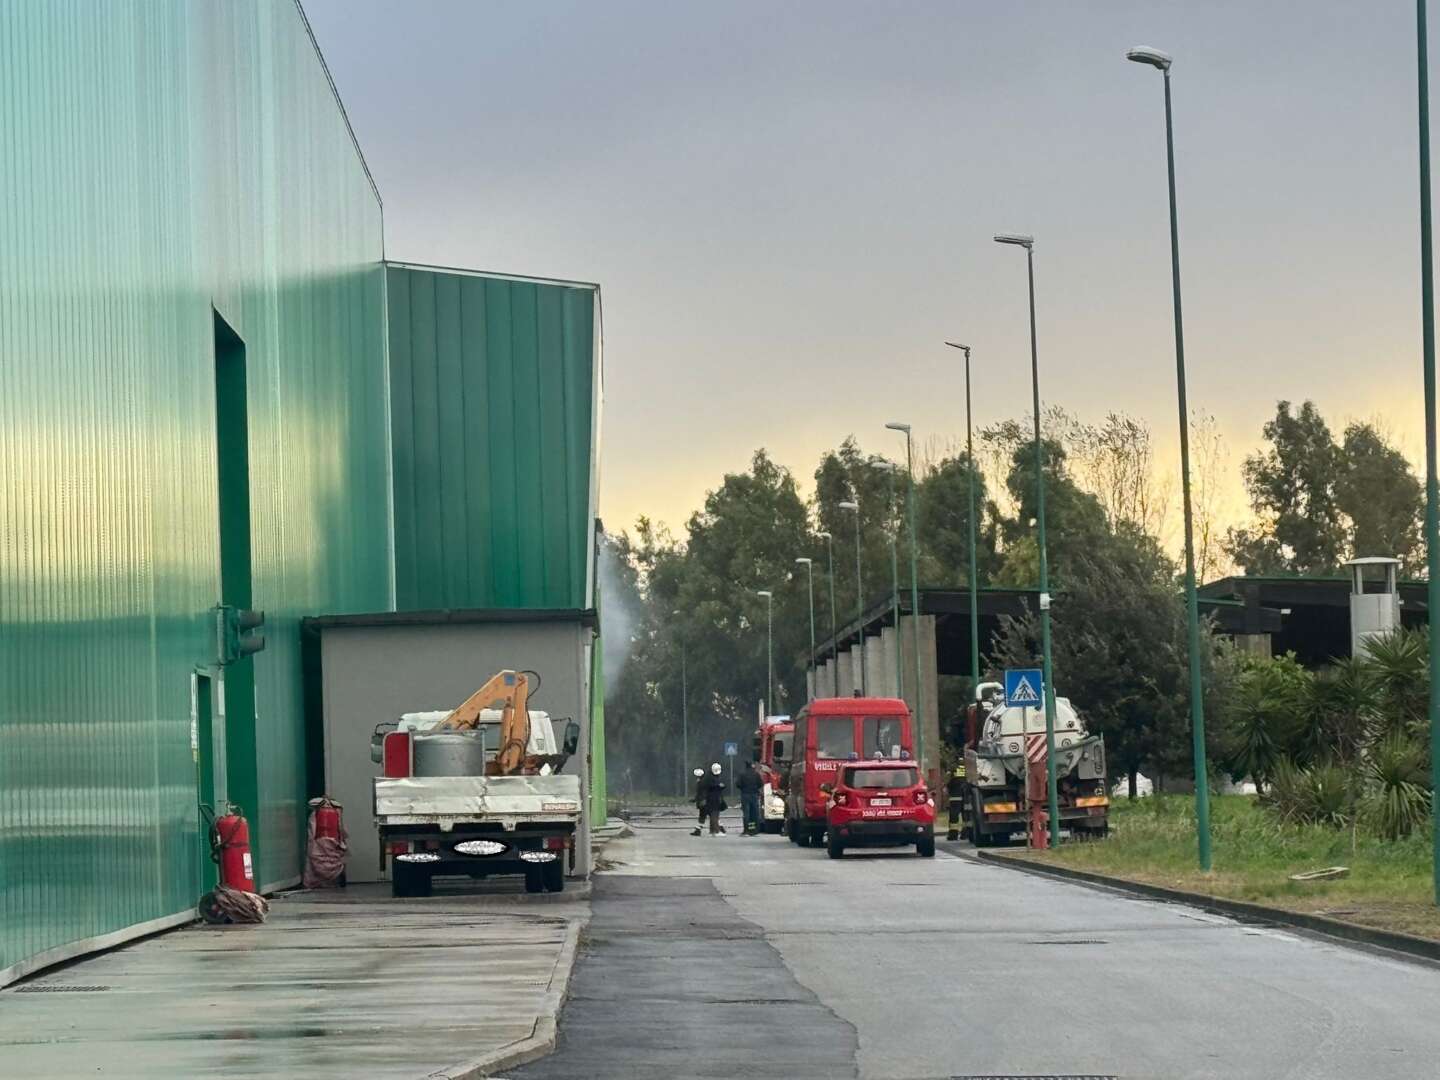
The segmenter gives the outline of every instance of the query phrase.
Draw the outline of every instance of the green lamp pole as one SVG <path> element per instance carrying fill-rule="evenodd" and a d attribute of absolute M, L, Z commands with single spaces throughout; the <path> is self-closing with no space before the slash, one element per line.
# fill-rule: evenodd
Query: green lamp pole
<path fill-rule="evenodd" d="M 690 785 L 690 779 L 688 751 L 688 682 L 686 641 L 682 630 L 680 637 L 681 659 L 682 725 L 682 779 L 681 794 L 685 794 Z M 674 618 L 681 618 L 682 614 L 678 609 L 671 612 Z"/>
<path fill-rule="evenodd" d="M 814 598 L 814 582 L 813 559 L 808 557 L 799 557 L 794 560 L 797 565 L 803 565 L 807 568 L 808 582 L 809 622 L 810 644 L 810 696 L 812 700 L 818 693 L 818 669 L 815 665 L 816 640 Z"/>
<path fill-rule="evenodd" d="M 1155 67 L 1163 73 L 1166 129 L 1174 326 L 1182 479 L 1190 707 L 1191 711 L 1199 867 L 1208 872 L 1212 866 L 1206 750 L 1199 620 L 1195 573 L 1192 503 L 1189 458 L 1189 421 L 1183 335 L 1171 97 L 1171 56 L 1150 47 L 1136 47 L 1127 52 L 1127 60 Z"/>
<path fill-rule="evenodd" d="M 1042 632 L 1042 673 L 1044 693 L 1049 830 L 1051 847 L 1058 847 L 1060 827 L 1056 769 L 1054 728 L 1056 707 L 1053 680 L 1047 540 L 1046 535 L 1044 459 L 1041 432 L 1041 414 L 1038 375 L 1038 351 L 1036 327 L 1033 266 L 1034 237 L 1028 235 L 1000 234 L 993 238 L 998 243 L 1019 246 L 1025 248 L 1027 261 L 1034 425 L 1039 569 L 1039 603 Z"/>
<path fill-rule="evenodd" d="M 829 607 L 832 636 L 831 662 L 832 670 L 832 684 L 833 696 L 839 697 L 838 657 L 838 634 L 835 586 L 833 539 L 831 532 L 820 532 L 818 535 L 827 541 Z"/>
<path fill-rule="evenodd" d="M 1426 433 L 1426 515 L 1425 522 L 1428 574 L 1427 599 L 1430 612 L 1440 611 L 1440 481 L 1437 476 L 1435 337 L 1433 303 L 1432 223 L 1428 99 L 1428 41 L 1426 0 L 1417 0 L 1417 60 L 1418 82 L 1423 371 Z M 1436 903 L 1440 905 L 1440 656 L 1435 643 L 1436 632 L 1432 625 L 1429 650 L 1429 719 L 1431 736 L 1432 812 L 1434 819 L 1434 886 Z"/>
<path fill-rule="evenodd" d="M 767 692 L 766 715 L 775 715 L 773 657 L 773 592 L 769 590 L 757 590 L 756 595 L 765 599 L 767 603 Z"/>
<path fill-rule="evenodd" d="M 905 435 L 907 463 L 907 513 L 910 554 L 912 640 L 915 661 L 916 727 L 917 760 L 920 765 L 922 778 L 925 776 L 925 757 L 924 734 L 926 714 L 920 643 L 920 609 L 918 599 L 918 551 L 916 521 L 916 497 L 913 464 L 913 440 L 909 423 L 891 422 L 885 425 L 887 429 L 901 432 Z"/>
<path fill-rule="evenodd" d="M 887 479 L 889 495 L 889 515 L 892 574 L 892 611 L 896 634 L 896 697 L 903 698 L 903 653 L 901 635 L 898 566 L 898 524 L 895 519 L 895 495 L 894 488 L 896 467 L 887 468 Z"/>
<path fill-rule="evenodd" d="M 980 681 L 980 662 L 978 616 L 978 574 L 976 501 L 975 478 L 976 470 L 973 447 L 973 426 L 971 401 L 970 346 L 947 341 L 945 345 L 963 350 L 965 358 L 965 381 L 966 399 L 969 519 L 969 566 L 971 664 L 972 684 L 970 690 L 972 698 Z"/>
<path fill-rule="evenodd" d="M 860 687 L 862 696 L 868 696 L 868 682 L 865 659 L 864 604 L 861 553 L 861 532 L 860 509 L 857 501 L 843 501 L 838 504 L 839 509 L 852 511 L 855 516 L 855 526 L 857 597 L 858 660 L 860 668 Z"/>

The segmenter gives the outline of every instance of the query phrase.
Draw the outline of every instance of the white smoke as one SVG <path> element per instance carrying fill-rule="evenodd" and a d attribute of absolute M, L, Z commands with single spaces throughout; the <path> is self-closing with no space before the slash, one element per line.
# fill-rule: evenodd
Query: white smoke
<path fill-rule="evenodd" d="M 601 599 L 600 612 L 603 675 L 608 696 L 613 691 L 636 645 L 635 635 L 640 622 L 640 600 L 622 567 L 613 545 L 605 538 L 600 545 L 598 564 L 599 587 Z"/>

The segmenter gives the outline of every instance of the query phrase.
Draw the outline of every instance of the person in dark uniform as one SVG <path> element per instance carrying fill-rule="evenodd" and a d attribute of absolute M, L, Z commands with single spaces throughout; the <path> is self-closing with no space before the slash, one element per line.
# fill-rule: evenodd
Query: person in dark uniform
<path fill-rule="evenodd" d="M 736 786 L 741 798 L 744 827 L 743 835 L 752 836 L 758 834 L 760 813 L 760 796 L 765 783 L 757 768 L 758 762 L 752 759 L 743 770 L 736 781 Z"/>
<path fill-rule="evenodd" d="M 719 821 L 719 814 L 728 807 L 723 796 L 727 786 L 722 777 L 722 766 L 716 761 L 711 767 L 711 775 L 703 779 L 705 795 L 704 809 L 707 815 L 710 835 L 724 834 L 726 831 Z"/>
<path fill-rule="evenodd" d="M 699 836 L 702 832 L 702 827 L 705 823 L 707 815 L 705 805 L 705 791 L 707 784 L 705 770 L 696 767 L 693 772 L 695 779 L 695 788 L 693 800 L 697 810 L 697 824 L 690 835 Z"/>
<path fill-rule="evenodd" d="M 961 812 L 966 792 L 966 769 L 963 757 L 958 762 L 947 781 L 946 788 L 948 807 L 948 822 L 947 839 L 953 841 L 960 839 L 960 826 Z"/>

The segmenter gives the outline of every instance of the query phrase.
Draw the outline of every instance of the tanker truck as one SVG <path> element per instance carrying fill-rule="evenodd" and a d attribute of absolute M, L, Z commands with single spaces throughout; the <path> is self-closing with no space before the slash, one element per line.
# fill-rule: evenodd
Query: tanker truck
<path fill-rule="evenodd" d="M 965 753 L 966 773 L 961 817 L 969 836 L 979 848 L 1004 844 L 1012 834 L 1026 830 L 1025 735 L 1046 732 L 1045 709 L 1005 705 L 1002 683 L 983 683 L 977 688 L 976 701 L 966 709 Z M 1057 696 L 1054 735 L 1060 825 L 1078 837 L 1101 837 L 1108 832 L 1108 794 L 1103 737 L 1090 734 L 1068 698 Z"/>

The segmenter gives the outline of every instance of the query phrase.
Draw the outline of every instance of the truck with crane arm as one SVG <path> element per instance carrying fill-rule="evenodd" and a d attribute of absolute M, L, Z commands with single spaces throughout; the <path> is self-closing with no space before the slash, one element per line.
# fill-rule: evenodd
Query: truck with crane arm
<path fill-rule="evenodd" d="M 451 711 L 414 712 L 377 726 L 372 739 L 372 759 L 383 767 L 374 781 L 374 808 L 382 865 L 388 857 L 395 896 L 429 896 L 434 877 L 459 875 L 474 878 L 506 874 L 523 875 L 527 892 L 562 891 L 567 861 L 573 866 L 575 833 L 581 819 L 580 777 L 562 771 L 579 742 L 579 725 L 573 720 L 567 723 L 563 743 L 558 743 L 550 716 L 528 708 L 533 672 L 505 670 L 496 675 Z"/>

